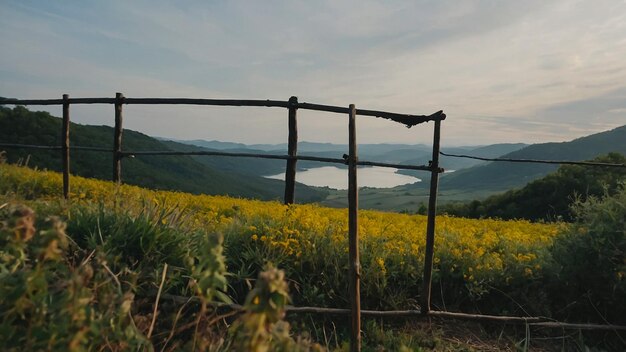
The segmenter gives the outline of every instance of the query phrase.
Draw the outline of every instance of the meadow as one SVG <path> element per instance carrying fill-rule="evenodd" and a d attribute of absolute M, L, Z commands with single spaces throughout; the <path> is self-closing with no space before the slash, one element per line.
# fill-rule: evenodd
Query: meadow
<path fill-rule="evenodd" d="M 65 231 L 83 255 L 81 261 L 92 251 L 102 251 L 113 258 L 117 273 L 135 273 L 127 291 L 138 297 L 158 290 L 171 295 L 185 297 L 199 294 L 188 284 L 189 278 L 207 272 L 207 267 L 216 267 L 204 282 L 205 288 L 200 290 L 207 299 L 243 303 L 268 263 L 283 270 L 290 291 L 291 303 L 297 306 L 348 307 L 347 284 L 348 266 L 347 211 L 312 205 L 285 205 L 281 203 L 153 190 L 78 177 L 71 177 L 71 201 L 61 200 L 62 179 L 59 173 L 0 164 L 0 204 L 27 204 L 42 218 L 53 214 L 68 224 Z M 571 225 L 559 223 L 533 223 L 522 220 L 469 219 L 437 216 L 433 286 L 433 308 L 444 310 L 501 314 L 580 318 L 574 310 L 561 310 L 569 304 L 555 295 L 566 285 L 561 281 L 562 264 L 554 253 L 556 243 L 567 250 L 560 238 L 572 231 Z M 362 308 L 367 309 L 413 309 L 418 307 L 423 265 L 426 216 L 362 210 L 359 214 L 362 260 Z M 611 308 L 617 301 L 607 301 L 597 309 Z M 622 267 L 610 269 L 621 280 Z M 133 308 L 139 311 L 143 301 L 135 299 Z M 163 331 L 174 331 L 170 323 L 163 323 Z M 165 276 L 163 267 L 166 263 L 170 269 Z M 208 259 L 223 256 L 223 262 Z M 585 229 L 580 227 L 575 230 L 582 233 Z M 615 318 L 607 313 L 604 318 Z"/>
<path fill-rule="evenodd" d="M 311 205 L 297 205 L 287 206 L 277 202 L 266 202 L 217 196 L 208 196 L 166 191 L 156 191 L 73 176 L 71 197 L 77 204 L 93 202 L 122 209 L 126 212 L 138 214 L 148 207 L 154 207 L 164 214 L 161 223 L 166 224 L 181 216 L 185 218 L 183 226 L 192 230 L 200 228 L 206 231 L 224 234 L 230 272 L 238 272 L 243 279 L 248 269 L 251 278 L 268 261 L 286 270 L 290 278 L 299 277 L 298 286 L 306 296 L 318 290 L 326 302 L 346 305 L 345 288 L 333 286 L 346 281 L 347 265 L 347 211 Z M 502 287 L 542 277 L 544 267 L 549 264 L 548 248 L 559 231 L 559 224 L 542 224 L 523 221 L 478 220 L 439 216 L 437 222 L 435 257 L 436 281 L 451 280 L 463 286 L 474 297 L 479 297 L 490 291 L 490 287 Z M 410 301 L 418 296 L 424 256 L 426 216 L 370 211 L 361 211 L 359 220 L 363 271 L 364 300 L 369 308 L 407 308 Z M 58 199 L 61 195 L 62 183 L 61 174 L 3 165 L 1 193 L 13 192 L 27 199 Z M 317 289 L 307 287 L 310 281 Z M 301 301 L 311 303 L 308 297 Z"/>

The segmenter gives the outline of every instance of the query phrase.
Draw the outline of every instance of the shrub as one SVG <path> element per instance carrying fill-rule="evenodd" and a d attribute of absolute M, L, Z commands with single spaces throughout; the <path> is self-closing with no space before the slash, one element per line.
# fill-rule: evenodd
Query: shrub
<path fill-rule="evenodd" d="M 245 313 L 231 326 L 232 340 L 232 345 L 228 348 L 235 351 L 252 351 L 256 352 L 275 351 L 291 352 L 324 351 L 325 349 L 303 337 L 291 338 L 290 333 L 290 325 L 283 320 L 286 306 L 289 300 L 288 287 L 284 272 L 270 266 L 260 273 L 254 289 L 247 295 L 244 307 Z"/>
<path fill-rule="evenodd" d="M 106 266 L 106 260 L 97 254 L 90 260 L 74 262 L 70 254 L 72 247 L 65 232 L 65 224 L 56 218 L 50 218 L 37 222 L 33 210 L 22 206 L 5 205 L 0 211 L 0 306 L 0 349 L 9 351 L 24 350 L 63 350 L 78 351 L 92 349 L 96 346 L 105 347 L 111 350 L 140 349 L 149 345 L 148 341 L 132 322 L 130 312 L 134 298 L 132 290 L 134 280 L 133 275 L 122 274 L 114 281 L 105 270 L 93 270 L 99 266 Z"/>
<path fill-rule="evenodd" d="M 626 323 L 626 251 L 626 189 L 623 184 L 616 194 L 602 198 L 590 198 L 584 202 L 578 201 L 573 207 L 576 220 L 563 235 L 556 238 L 552 250 L 553 256 L 558 266 L 554 288 L 556 291 L 553 296 L 559 298 L 554 307 L 567 306 L 567 310 L 578 319 L 593 320 L 599 322 Z"/>
<path fill-rule="evenodd" d="M 175 213 L 146 209 L 136 216 L 125 212 L 82 205 L 69 207 L 67 224 L 56 217 L 38 217 L 29 207 L 5 203 L 0 206 L 0 351 L 37 350 L 81 351 L 86 350 L 164 350 L 220 347 L 220 332 L 215 330 L 215 311 L 206 304 L 214 299 L 226 301 L 226 270 L 222 253 L 222 238 L 220 234 L 170 227 L 165 224 L 176 221 Z M 156 288 L 167 293 L 195 294 L 200 305 L 190 302 L 178 304 L 166 301 L 159 305 L 155 297 Z"/>

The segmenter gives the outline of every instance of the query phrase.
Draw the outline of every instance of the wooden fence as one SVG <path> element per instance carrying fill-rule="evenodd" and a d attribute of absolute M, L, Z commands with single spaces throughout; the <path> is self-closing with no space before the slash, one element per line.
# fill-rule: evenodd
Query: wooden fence
<path fill-rule="evenodd" d="M 302 160 L 348 164 L 349 237 L 350 283 L 350 309 L 310 307 L 288 307 L 287 312 L 304 313 L 313 313 L 351 316 L 351 351 L 361 351 L 361 315 L 376 317 L 430 317 L 516 324 L 548 328 L 585 330 L 626 331 L 626 326 L 566 323 L 543 317 L 516 317 L 458 313 L 432 310 L 430 306 L 437 196 L 439 174 L 444 171 L 439 165 L 440 150 L 440 139 L 441 123 L 446 117 L 442 110 L 430 115 L 413 115 L 371 110 L 356 109 L 354 105 L 344 107 L 305 103 L 300 103 L 296 97 L 291 97 L 288 101 L 168 98 L 126 98 L 118 92 L 115 98 L 71 98 L 65 93 L 61 99 L 25 100 L 0 98 L 0 105 L 63 105 L 62 141 L 60 146 L 24 145 L 20 144 L 0 143 L 0 147 L 61 150 L 63 166 L 63 195 L 67 199 L 70 193 L 70 149 L 113 153 L 112 179 L 119 184 L 122 179 L 122 158 L 136 155 L 203 155 L 233 157 L 248 157 L 286 160 L 284 203 L 289 204 L 295 203 L 295 185 L 297 161 Z M 360 309 L 360 266 L 359 253 L 357 168 L 359 166 L 375 166 L 431 172 L 426 238 L 425 261 L 420 309 L 403 311 L 369 311 Z M 178 105 L 241 106 L 260 107 L 279 107 L 288 109 L 288 124 L 289 130 L 287 155 L 280 155 L 207 151 L 186 152 L 172 151 L 129 151 L 122 148 L 123 124 L 123 106 L 128 104 L 147 105 L 165 104 Z M 356 115 L 376 117 L 391 120 L 410 127 L 433 120 L 434 124 L 432 159 L 428 165 L 403 165 L 359 160 L 357 150 Z M 297 155 L 298 138 L 297 113 L 299 109 L 321 111 L 348 115 L 349 153 L 341 158 L 333 158 Z M 114 148 L 70 146 L 70 106 L 74 104 L 113 104 L 115 113 Z M 576 164 L 606 167 L 626 167 L 622 164 L 615 164 L 563 161 L 493 159 L 499 161 L 536 162 L 558 164 Z M 241 311 L 240 305 L 217 305 Z M 184 299 L 172 295 L 171 299 L 177 300 Z"/>
<path fill-rule="evenodd" d="M 428 213 L 425 268 L 423 275 L 423 288 L 420 314 L 427 315 L 430 311 L 430 301 L 438 178 L 443 169 L 439 167 L 440 134 L 441 123 L 446 117 L 442 110 L 430 115 L 413 115 L 371 110 L 358 109 L 352 104 L 347 107 L 324 105 L 298 102 L 297 97 L 293 96 L 287 101 L 267 100 L 196 99 L 182 98 L 125 98 L 122 93 L 116 93 L 116 98 L 71 98 L 65 93 L 61 99 L 26 100 L 0 98 L 0 105 L 62 105 L 62 138 L 60 146 L 23 145 L 1 143 L 0 146 L 9 147 L 44 149 L 60 149 L 62 154 L 63 194 L 67 200 L 70 193 L 70 149 L 77 149 L 113 153 L 112 180 L 120 184 L 122 180 L 122 159 L 129 156 L 140 155 L 203 155 L 281 159 L 286 160 L 284 203 L 291 204 L 295 202 L 296 168 L 298 160 L 304 160 L 344 164 L 348 164 L 349 239 L 350 283 L 351 351 L 361 351 L 360 269 L 358 219 L 358 197 L 357 166 L 374 166 L 426 171 L 431 173 L 431 178 Z M 287 155 L 277 155 L 204 151 L 192 152 L 160 151 L 142 151 L 122 150 L 123 127 L 123 105 L 140 105 L 171 104 L 222 106 L 278 107 L 288 109 L 288 148 Z M 356 115 L 376 117 L 397 122 L 409 127 L 430 121 L 434 121 L 434 129 L 432 161 L 428 165 L 403 165 L 359 160 L 357 150 Z M 299 109 L 313 110 L 348 115 L 349 153 L 341 158 L 332 158 L 297 155 L 298 134 L 297 121 L 297 113 Z M 113 150 L 102 148 L 70 146 L 70 104 L 113 104 L 115 120 L 113 142 Z"/>

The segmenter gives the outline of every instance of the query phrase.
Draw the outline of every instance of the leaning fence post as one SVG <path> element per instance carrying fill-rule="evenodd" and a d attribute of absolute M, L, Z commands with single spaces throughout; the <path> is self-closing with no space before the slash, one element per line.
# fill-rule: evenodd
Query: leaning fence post
<path fill-rule="evenodd" d="M 288 144 L 288 156 L 291 158 L 287 160 L 285 176 L 285 185 L 284 204 L 293 204 L 295 201 L 295 189 L 296 167 L 297 159 L 295 159 L 297 154 L 298 131 L 297 130 L 297 106 L 298 102 L 297 97 L 292 96 L 289 100 L 288 129 L 289 127 Z"/>
<path fill-rule="evenodd" d="M 63 102 L 62 135 L 62 143 L 61 148 L 62 152 L 62 156 L 63 190 L 63 196 L 65 199 L 69 199 L 69 184 L 70 162 L 70 151 L 69 147 L 70 143 L 69 135 L 70 131 L 69 100 L 69 94 L 63 94 Z"/>
<path fill-rule="evenodd" d="M 122 154 L 121 156 L 122 146 L 122 124 L 123 120 L 122 111 L 122 104 L 124 97 L 122 93 L 116 93 L 115 110 L 115 119 L 114 138 L 113 161 L 113 181 L 117 183 L 121 183 L 121 162 Z"/>
<path fill-rule="evenodd" d="M 422 305 L 421 309 L 424 316 L 430 312 L 432 272 L 434 251 L 435 221 L 436 213 L 439 172 L 440 133 L 441 119 L 435 120 L 431 166 L 431 174 L 427 224 L 426 237 L 426 241 L 423 282 Z"/>
<path fill-rule="evenodd" d="M 358 158 L 357 153 L 356 130 L 355 122 L 356 112 L 354 104 L 349 105 L 349 145 L 348 168 L 348 190 L 349 212 L 349 249 L 350 271 L 350 290 L 351 312 L 351 337 L 350 350 L 353 352 L 361 350 L 361 336 L 360 332 L 361 324 L 360 291 L 360 270 L 359 247 L 358 214 L 358 197 L 357 174 L 357 164 Z"/>

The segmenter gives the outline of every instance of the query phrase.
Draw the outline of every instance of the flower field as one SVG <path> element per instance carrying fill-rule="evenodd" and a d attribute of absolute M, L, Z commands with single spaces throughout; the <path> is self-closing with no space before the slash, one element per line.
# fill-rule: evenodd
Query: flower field
<path fill-rule="evenodd" d="M 256 304 L 250 294 L 258 291 L 268 267 L 281 268 L 279 281 L 286 280 L 281 297 L 288 291 L 291 305 L 348 308 L 348 233 L 347 210 L 308 205 L 285 206 L 281 203 L 153 190 L 72 176 L 70 202 L 61 199 L 62 175 L 0 163 L 0 262 L 1 296 L 9 298 L 0 309 L 5 311 L 3 323 L 12 328 L 0 333 L 14 347 L 26 342 L 45 347 L 53 340 L 57 346 L 106 346 L 116 340 L 120 350 L 133 346 L 157 346 L 165 350 L 192 350 L 199 346 L 228 351 L 240 337 L 258 329 L 233 331 L 220 325 L 221 315 L 201 302 L 217 301 Z M 624 324 L 626 291 L 626 214 L 625 210 L 626 190 L 622 187 L 616 195 L 574 203 L 575 223 L 532 223 L 525 221 L 477 220 L 444 216 L 437 216 L 432 298 L 432 309 L 523 316 L 544 316 L 564 321 Z M 361 258 L 361 301 L 363 310 L 416 309 L 421 295 L 426 223 L 425 216 L 369 211 L 359 211 Z M 288 315 L 296 333 L 307 332 L 293 341 L 282 321 L 276 321 L 275 329 L 263 328 L 266 334 L 285 344 L 319 342 L 342 351 L 350 331 L 345 324 L 333 317 Z M 401 346 L 430 346 L 429 341 L 413 340 L 414 330 L 406 335 L 393 333 L 402 321 L 385 322 L 384 338 L 378 333 L 377 322 L 371 320 L 364 325 L 366 345 L 388 344 L 393 351 Z M 584 334 L 585 342 L 623 350 L 623 339 L 612 332 Z M 157 307 L 155 297 L 160 290 L 183 301 L 164 300 L 158 307 L 160 318 L 154 319 Z M 37 340 L 23 334 L 38 330 Z M 580 337 L 567 342 L 578 346 Z M 327 337 L 331 328 L 335 339 Z"/>
<path fill-rule="evenodd" d="M 265 202 L 218 196 L 196 195 L 165 191 L 156 191 L 91 179 L 71 177 L 72 204 L 101 204 L 131 213 L 139 213 L 147 207 L 159 209 L 161 224 L 175 223 L 189 230 L 197 229 L 224 234 L 228 271 L 232 273 L 230 294 L 236 299 L 242 299 L 246 279 L 253 278 L 268 261 L 285 270 L 294 290 L 294 303 L 345 307 L 347 300 L 347 227 L 347 211 L 310 205 L 286 206 L 277 202 Z M 521 292 L 518 287 L 532 287 L 532 282 L 540 282 L 551 262 L 548 250 L 561 225 L 532 223 L 525 221 L 478 220 L 437 216 L 434 266 L 434 305 L 462 306 L 483 301 L 508 303 L 529 301 L 528 292 Z M 424 255 L 426 216 L 366 211 L 359 211 L 359 226 L 361 239 L 362 291 L 364 307 L 381 309 L 414 307 L 419 297 Z M 0 164 L 0 194 L 13 194 L 21 199 L 57 201 L 61 195 L 62 183 L 61 174 Z"/>

